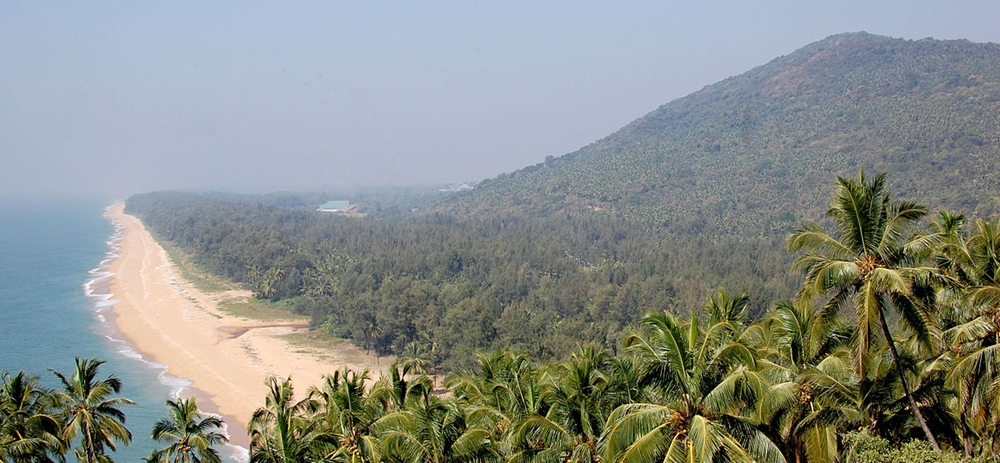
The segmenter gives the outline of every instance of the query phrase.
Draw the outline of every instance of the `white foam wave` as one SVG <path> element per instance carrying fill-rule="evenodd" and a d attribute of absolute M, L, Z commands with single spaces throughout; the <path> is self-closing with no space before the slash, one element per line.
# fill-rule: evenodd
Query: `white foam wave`
<path fill-rule="evenodd" d="M 231 453 L 229 457 L 240 463 L 248 463 L 250 458 L 249 452 L 247 448 L 226 442 L 225 446 Z M 224 422 L 221 430 L 222 434 L 226 436 L 227 440 L 231 438 L 228 428 L 228 424 Z M 221 419 L 222 417 L 216 414 L 207 414 Z"/>
<path fill-rule="evenodd" d="M 250 458 L 248 449 L 244 447 L 226 442 L 225 447 L 232 454 L 228 455 L 234 460 L 241 463 L 248 463 Z M 228 423 L 225 422 L 223 416 L 215 413 L 211 413 L 200 410 L 199 411 L 202 415 L 216 418 L 222 420 L 222 426 L 220 432 L 225 436 L 227 440 L 231 439 L 231 435 L 228 428 Z"/>
<path fill-rule="evenodd" d="M 127 358 L 138 360 L 144 360 L 143 356 L 137 351 L 129 347 L 122 347 L 118 349 L 118 353 Z"/>
<path fill-rule="evenodd" d="M 94 299 L 94 304 L 98 309 L 105 308 L 110 305 L 112 305 L 119 301 L 110 299 L 113 295 L 111 293 L 97 292 L 93 286 L 94 285 L 84 285 L 85 290 L 84 291 L 85 296 Z M 111 302 L 111 304 L 106 304 L 107 302 Z"/>
<path fill-rule="evenodd" d="M 189 380 L 167 374 L 167 370 L 164 365 L 163 370 L 158 376 L 159 381 L 170 388 L 172 398 L 177 399 L 181 398 L 183 390 L 191 386 L 192 382 Z"/>
<path fill-rule="evenodd" d="M 167 366 L 161 363 L 149 360 L 131 346 L 126 340 L 116 337 L 115 334 L 107 334 L 105 337 L 108 341 L 118 345 L 117 352 L 124 357 L 141 362 L 148 368 L 156 370 L 160 370 L 157 376 L 158 382 L 168 387 L 170 397 L 174 399 L 180 398 L 184 389 L 192 385 L 190 380 L 168 374 L 168 370 Z"/>
<path fill-rule="evenodd" d="M 114 233 L 107 242 L 109 250 L 97 266 L 89 272 L 93 277 L 83 284 L 84 294 L 94 300 L 95 316 L 104 328 L 106 333 L 105 338 L 110 342 L 118 346 L 117 351 L 123 357 L 137 361 L 154 370 L 158 370 L 157 381 L 169 388 L 169 396 L 175 400 L 181 397 L 184 390 L 193 384 L 190 380 L 169 374 L 167 365 L 152 361 L 146 358 L 126 341 L 119 334 L 109 322 L 103 313 L 116 304 L 118 300 L 112 299 L 113 295 L 106 290 L 106 286 L 102 287 L 98 285 L 111 277 L 115 274 L 109 271 L 111 263 L 120 256 L 121 246 L 124 230 L 124 225 L 113 219 Z M 226 444 L 225 448 L 231 460 L 241 463 L 249 463 L 249 453 L 247 448 L 232 444 Z M 229 438 L 228 427 L 224 422 L 222 432 Z M 112 206 L 105 208 L 105 212 L 109 211 Z M 209 414 L 220 418 L 220 415 Z"/>

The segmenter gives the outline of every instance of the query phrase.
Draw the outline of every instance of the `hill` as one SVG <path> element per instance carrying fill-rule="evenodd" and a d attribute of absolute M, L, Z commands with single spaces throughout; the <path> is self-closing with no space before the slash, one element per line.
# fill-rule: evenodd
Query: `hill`
<path fill-rule="evenodd" d="M 664 105 L 610 135 L 578 151 L 481 182 L 474 190 L 454 195 L 439 204 L 437 210 L 459 211 L 468 216 L 518 210 L 533 214 L 611 213 L 648 226 L 684 233 L 718 233 L 756 236 L 787 232 L 805 219 L 814 221 L 824 213 L 833 175 L 855 175 L 860 167 L 872 172 L 888 171 L 896 197 L 917 197 L 933 208 L 946 207 L 985 216 L 997 213 L 1000 201 L 996 188 L 1000 180 L 1000 45 L 927 39 L 911 41 L 861 33 L 831 36 L 737 76 L 732 77 Z"/>
<path fill-rule="evenodd" d="M 753 320 L 801 285 L 801 275 L 788 273 L 792 263 L 783 239 L 792 228 L 823 216 L 837 175 L 854 177 L 861 167 L 870 172 L 888 171 L 894 197 L 985 216 L 996 215 L 1000 139 L 1000 46 L 959 41 L 904 41 L 860 33 L 835 36 L 670 103 L 577 152 L 483 182 L 472 191 L 454 193 L 426 208 L 433 195 L 390 192 L 345 196 L 372 215 L 365 218 L 330 217 L 314 212 L 316 196 L 290 194 L 262 197 L 154 192 L 129 198 L 126 211 L 138 215 L 152 232 L 182 249 L 197 265 L 242 284 L 261 298 L 310 317 L 314 327 L 380 353 L 402 354 L 420 348 L 433 349 L 436 366 L 446 370 L 473 365 L 476 350 L 509 349 L 544 359 L 566 358 L 581 343 L 594 342 L 614 349 L 646 310 L 701 314 L 707 296 L 721 289 L 749 295 L 748 316 Z M 431 213 L 409 214 L 414 206 Z"/>

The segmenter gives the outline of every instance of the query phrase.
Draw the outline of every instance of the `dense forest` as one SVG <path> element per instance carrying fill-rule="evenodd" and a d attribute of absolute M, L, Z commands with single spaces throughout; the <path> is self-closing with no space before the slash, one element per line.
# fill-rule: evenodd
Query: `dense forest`
<path fill-rule="evenodd" d="M 866 177 L 862 171 L 856 178 L 838 178 L 825 223 L 804 222 L 786 238 L 787 247 L 796 257 L 790 268 L 801 276 L 795 298 L 773 304 L 759 318 L 750 317 L 747 295 L 720 290 L 707 293 L 705 303 L 683 315 L 661 309 L 645 310 L 637 327 L 616 341 L 612 349 L 581 343 L 566 359 L 542 363 L 514 349 L 478 352 L 471 367 L 456 370 L 446 377 L 447 395 L 436 391 L 428 374 L 436 374 L 434 356 L 427 350 L 411 350 L 369 387 L 369 371 L 340 371 L 327 376 L 321 386 L 297 394 L 290 379 L 268 378 L 269 392 L 249 423 L 251 462 L 688 462 L 953 462 L 996 461 L 1000 456 L 1000 415 L 996 415 L 1000 366 L 1000 220 L 973 220 L 949 211 L 931 215 L 924 204 L 891 198 L 884 175 Z M 129 440 L 119 397 L 120 383 L 113 376 L 101 381 L 95 371 L 101 362 L 80 358 L 73 376 L 58 375 L 62 388 L 42 389 L 31 375 L 3 373 L 0 390 L 0 459 L 7 461 L 52 461 L 73 449 L 80 461 L 110 461 L 104 451 Z M 192 461 L 197 451 L 213 462 L 211 448 L 221 440 L 185 400 L 168 402 L 169 416 L 152 429 L 167 446 L 150 454 L 149 461 Z"/>
<path fill-rule="evenodd" d="M 257 296 L 311 317 L 313 327 L 381 353 L 396 353 L 400 362 L 368 388 L 368 372 L 338 371 L 320 388 L 294 396 L 291 380 L 270 379 L 270 393 L 250 424 L 252 461 L 441 462 L 445 461 L 894 462 L 997 460 L 1000 314 L 1000 196 L 1000 45 L 930 40 L 906 41 L 860 33 L 834 36 L 667 104 L 590 146 L 446 196 L 407 194 L 365 197 L 366 218 L 317 214 L 318 196 L 149 193 L 130 197 L 126 205 L 158 238 L 175 244 L 200 267 L 245 285 Z M 48 456 L 70 448 L 66 435 L 34 449 Z M 6 419 L 0 446 L 7 445 L 17 422 Z M 443 373 L 447 392 L 435 390 L 433 378 Z M 891 188 L 920 202 L 890 198 Z M 862 168 L 893 174 L 865 177 Z"/>
<path fill-rule="evenodd" d="M 683 233 L 717 233 L 753 237 L 789 233 L 799 222 L 819 216 L 825 211 L 824 188 L 835 174 L 846 175 L 865 169 L 892 172 L 895 192 L 922 199 L 930 208 L 962 209 L 983 217 L 1000 213 L 1000 199 L 995 188 L 1000 182 L 1000 44 L 963 41 L 903 40 L 862 33 L 834 35 L 667 104 L 581 150 L 481 182 L 473 191 L 458 193 L 435 207 L 465 216 L 490 215 L 505 211 L 524 211 L 529 214 L 580 213 L 603 211 L 652 227 Z"/>
<path fill-rule="evenodd" d="M 469 365 L 476 350 L 506 348 L 525 352 L 540 360 L 566 357 L 581 341 L 614 347 L 624 328 L 636 324 L 644 310 L 661 307 L 685 313 L 697 304 L 709 290 L 720 286 L 751 289 L 751 314 L 758 317 L 771 301 L 792 296 L 797 279 L 786 271 L 791 261 L 783 246 L 783 238 L 749 239 L 738 237 L 661 235 L 610 215 L 559 215 L 550 217 L 511 213 L 481 219 L 459 220 L 444 214 L 429 214 L 400 219 L 336 217 L 301 208 L 279 207 L 275 203 L 293 205 L 286 197 L 279 202 L 270 197 L 182 193 L 150 193 L 130 197 L 125 211 L 139 216 L 154 234 L 177 245 L 207 270 L 244 284 L 260 299 L 283 301 L 298 313 L 310 316 L 315 327 L 382 353 L 400 353 L 411 343 L 433 345 L 443 370 Z"/>
<path fill-rule="evenodd" d="M 352 198 L 372 215 L 365 219 L 320 216 L 312 212 L 320 197 L 290 194 L 261 196 L 154 193 L 130 197 L 126 209 L 140 217 L 160 237 L 175 243 L 206 269 L 251 287 L 258 298 L 285 302 L 324 329 L 379 352 L 398 353 L 412 343 L 434 346 L 443 369 L 466 366 L 478 349 L 517 348 L 541 360 L 565 358 L 580 340 L 612 347 L 621 332 L 650 308 L 686 313 L 713 288 L 724 287 L 749 292 L 751 317 L 756 318 L 776 300 L 792 297 L 797 281 L 787 270 L 792 262 L 782 240 L 801 221 L 820 217 L 825 209 L 823 187 L 837 174 L 845 175 L 862 167 L 893 172 L 898 192 L 923 198 L 932 209 L 964 210 L 979 218 L 1000 212 L 995 186 L 1000 179 L 1000 46 L 963 41 L 903 40 L 857 33 L 833 36 L 668 104 L 582 150 L 478 184 L 473 190 L 442 196 L 416 190 Z"/>

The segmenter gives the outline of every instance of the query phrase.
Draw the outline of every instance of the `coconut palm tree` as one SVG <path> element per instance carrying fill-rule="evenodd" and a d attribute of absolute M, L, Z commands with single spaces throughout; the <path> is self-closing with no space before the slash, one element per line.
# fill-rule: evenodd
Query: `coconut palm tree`
<path fill-rule="evenodd" d="M 438 386 L 437 375 L 440 368 L 440 357 L 437 343 L 428 333 L 422 333 L 419 340 L 412 341 L 407 344 L 400 353 L 398 357 L 400 363 L 405 367 L 418 374 L 430 375 L 436 389 Z"/>
<path fill-rule="evenodd" d="M 63 445 L 59 438 L 60 433 L 58 420 L 51 414 L 51 396 L 49 391 L 40 387 L 37 378 L 20 372 L 12 376 L 3 371 L 0 375 L 0 462 L 40 462 L 51 461 L 50 456 L 62 455 Z"/>
<path fill-rule="evenodd" d="M 542 399 L 546 404 L 544 413 L 533 413 L 516 424 L 512 438 L 512 448 L 515 452 L 510 461 L 562 461 L 585 462 L 599 461 L 598 443 L 609 413 L 618 403 L 613 402 L 618 396 L 609 395 L 609 383 L 604 370 L 610 366 L 611 355 L 606 351 L 592 346 L 582 346 L 574 353 L 569 361 L 557 365 L 555 373 L 544 375 L 542 382 Z"/>
<path fill-rule="evenodd" d="M 167 447 L 151 452 L 148 461 L 168 463 L 217 463 L 221 461 L 217 451 L 213 447 L 227 442 L 228 438 L 220 431 L 223 425 L 222 419 L 212 416 L 202 416 L 198 410 L 195 397 L 189 399 L 167 400 L 166 404 L 169 417 L 157 421 L 151 431 L 151 438 L 158 442 L 170 442 Z"/>
<path fill-rule="evenodd" d="M 940 448 L 914 398 L 891 331 L 885 313 L 893 310 L 924 345 L 931 346 L 940 335 L 920 300 L 915 297 L 915 287 L 929 284 L 938 273 L 937 268 L 920 266 L 921 255 L 936 245 L 940 238 L 937 234 L 922 236 L 914 234 L 918 221 L 928 213 L 925 207 L 910 201 L 893 201 L 885 184 L 885 173 L 869 181 L 861 170 L 857 179 L 838 177 L 832 204 L 826 215 L 836 224 L 836 233 L 832 235 L 815 223 L 808 223 L 788 237 L 788 246 L 791 253 L 805 252 L 794 262 L 793 269 L 804 271 L 807 275 L 798 297 L 807 301 L 820 297 L 827 297 L 827 304 L 844 309 L 854 309 L 856 332 L 853 342 L 853 362 L 858 376 L 863 378 L 877 349 L 876 343 L 880 334 L 891 355 L 910 408 L 928 440 L 936 450 Z"/>
<path fill-rule="evenodd" d="M 941 357 L 942 369 L 947 371 L 945 385 L 956 393 L 955 413 L 964 452 L 968 457 L 978 452 L 989 454 L 995 458 L 1000 448 L 1000 421 L 993 412 L 1000 404 L 1000 334 L 1000 221 L 995 225 L 981 220 L 975 221 L 975 232 L 967 235 L 964 216 L 942 212 L 940 220 L 933 223 L 933 227 L 947 236 L 937 255 L 939 268 L 959 283 L 940 292 L 939 302 L 950 326 L 944 333 L 947 349 Z"/>
<path fill-rule="evenodd" d="M 827 306 L 818 311 L 810 303 L 781 301 L 769 310 L 764 318 L 753 324 L 748 330 L 758 352 L 764 353 L 766 358 L 758 360 L 759 369 L 768 377 L 769 389 L 758 403 L 759 420 L 773 440 L 781 442 L 787 458 L 800 462 L 804 460 L 812 462 L 832 462 L 838 458 L 837 429 L 860 421 L 855 406 L 857 397 L 853 372 L 850 366 L 850 355 L 846 347 L 849 337 L 837 314 L 836 307 Z"/>
<path fill-rule="evenodd" d="M 290 377 L 280 381 L 275 377 L 269 377 L 266 381 L 268 392 L 265 401 L 265 407 L 257 409 L 251 418 L 248 429 L 250 436 L 250 463 L 297 463 L 311 461 L 312 454 L 317 444 L 324 441 L 325 436 L 321 429 L 321 421 L 312 419 L 309 415 L 316 407 L 314 400 L 308 397 L 299 401 L 294 401 L 294 390 Z"/>
<path fill-rule="evenodd" d="M 117 449 L 116 443 L 128 445 L 131 439 L 131 433 L 125 426 L 125 415 L 121 407 L 135 404 L 127 398 L 110 396 L 120 393 L 122 381 L 113 374 L 102 380 L 98 380 L 98 368 L 105 362 L 101 360 L 77 357 L 75 369 L 72 375 L 68 377 L 61 373 L 51 370 L 61 383 L 62 389 L 54 392 L 62 420 L 62 440 L 68 443 L 79 437 L 79 444 L 75 451 L 78 460 L 86 463 L 107 462 L 114 461 L 105 454 L 105 446 L 113 451 Z"/>
<path fill-rule="evenodd" d="M 362 315 L 363 332 L 365 353 L 367 356 L 371 350 L 375 351 L 377 361 L 380 356 L 381 352 L 379 349 L 379 337 L 383 331 L 375 313 Z"/>
<path fill-rule="evenodd" d="M 466 411 L 455 400 L 443 400 L 433 394 L 429 380 L 416 383 L 422 385 L 414 389 L 405 409 L 385 415 L 373 424 L 373 431 L 380 437 L 382 444 L 382 461 L 402 463 L 417 463 L 480 462 L 500 461 L 496 443 L 491 440 L 489 431 L 469 424 Z"/>
<path fill-rule="evenodd" d="M 639 355 L 646 368 L 647 400 L 618 407 L 609 416 L 602 441 L 604 461 L 639 463 L 658 461 L 680 461 L 785 462 L 782 452 L 755 425 L 751 417 L 758 397 L 766 392 L 767 384 L 757 373 L 755 352 L 737 339 L 742 332 L 740 317 L 731 311 L 739 306 L 732 304 L 716 304 L 709 316 L 717 322 L 702 328 L 697 317 L 684 324 L 668 312 L 648 313 L 641 319 L 647 334 L 632 334 L 625 339 L 625 346 Z"/>
<path fill-rule="evenodd" d="M 491 439 L 504 444 L 506 452 L 510 452 L 511 433 L 520 421 L 533 414 L 544 413 L 543 409 L 545 405 L 542 398 L 541 375 L 538 369 L 526 355 L 497 350 L 489 353 L 477 353 L 477 369 L 455 372 L 447 378 L 446 383 L 456 399 L 468 412 L 468 418 L 475 426 L 489 430 Z"/>
<path fill-rule="evenodd" d="M 410 365 L 405 365 L 396 361 L 388 369 L 388 374 L 381 377 L 373 386 L 369 394 L 369 398 L 377 402 L 382 409 L 387 412 L 403 411 L 411 399 L 416 396 L 413 392 L 425 387 L 433 389 L 433 385 L 423 383 L 430 383 L 430 379 L 424 375 L 414 375 Z"/>
<path fill-rule="evenodd" d="M 411 341 L 405 345 L 398 357 L 401 364 L 415 373 L 420 374 L 429 374 L 432 370 L 433 362 L 429 351 L 424 344 L 418 341 Z"/>
<path fill-rule="evenodd" d="M 380 461 L 380 446 L 378 441 L 371 433 L 371 425 L 384 413 L 384 409 L 379 402 L 366 393 L 366 383 L 369 378 L 368 369 L 358 373 L 348 369 L 330 375 L 325 376 L 322 386 L 310 388 L 308 396 L 318 404 L 318 410 L 313 419 L 321 421 L 324 430 L 331 435 L 332 443 L 320 452 L 325 460 L 342 462 L 361 463 Z"/>

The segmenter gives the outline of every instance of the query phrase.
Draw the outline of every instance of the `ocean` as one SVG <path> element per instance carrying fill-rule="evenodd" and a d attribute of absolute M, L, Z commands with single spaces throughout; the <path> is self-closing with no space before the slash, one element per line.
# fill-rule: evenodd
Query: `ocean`
<path fill-rule="evenodd" d="M 133 400 L 138 404 L 125 408 L 126 426 L 132 433 L 132 443 L 110 455 L 118 462 L 140 461 L 154 448 L 163 447 L 150 439 L 149 433 L 156 420 L 166 417 L 165 400 L 185 395 L 186 380 L 170 376 L 165 366 L 147 361 L 124 341 L 114 328 L 111 308 L 115 302 L 107 293 L 108 265 L 116 255 L 120 232 L 102 214 L 110 202 L 79 200 L 61 202 L 52 201 L 36 202 L 0 203 L 0 350 L 0 371 L 15 372 L 20 370 L 36 375 L 48 387 L 58 387 L 58 381 L 48 369 L 53 369 L 69 376 L 73 372 L 75 356 L 97 358 L 107 361 L 100 368 L 100 378 L 113 374 L 123 381 L 122 396 Z M 240 461 L 246 457 L 239 449 L 219 449 L 226 461 Z"/>

